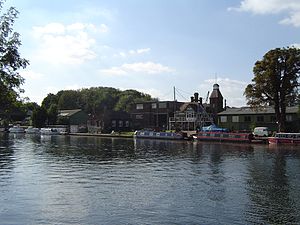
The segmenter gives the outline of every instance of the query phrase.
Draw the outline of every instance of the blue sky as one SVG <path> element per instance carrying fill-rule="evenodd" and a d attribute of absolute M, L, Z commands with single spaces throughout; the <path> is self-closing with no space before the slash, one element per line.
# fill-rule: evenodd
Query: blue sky
<path fill-rule="evenodd" d="M 178 101 L 188 101 L 190 95 L 197 91 L 204 99 L 208 91 L 212 91 L 212 85 L 217 81 L 228 106 L 245 106 L 244 89 L 253 77 L 252 69 L 255 61 L 260 60 L 267 51 L 277 47 L 300 46 L 300 0 L 136 0 L 55 0 L 47 1 L 25 0 L 7 0 L 5 6 L 15 6 L 20 13 L 13 29 L 21 34 L 22 47 L 20 49 L 22 56 L 30 61 L 30 67 L 20 72 L 26 80 L 23 86 L 25 93 L 31 100 L 40 103 L 48 93 L 56 93 L 60 90 L 105 86 L 121 89 L 135 89 L 149 94 L 162 100 L 173 100 L 173 85 L 178 89 L 176 97 Z"/>

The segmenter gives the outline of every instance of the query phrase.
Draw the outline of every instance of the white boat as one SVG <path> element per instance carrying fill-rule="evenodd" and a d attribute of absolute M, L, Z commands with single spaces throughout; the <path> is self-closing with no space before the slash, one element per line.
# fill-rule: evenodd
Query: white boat
<path fill-rule="evenodd" d="M 26 130 L 18 125 L 16 126 L 12 126 L 14 127 L 9 128 L 9 132 L 12 133 L 24 133 L 25 131 Z"/>
<path fill-rule="evenodd" d="M 41 134 L 44 135 L 58 135 L 59 133 L 59 131 L 57 129 L 53 128 L 41 128 L 40 131 Z"/>
<path fill-rule="evenodd" d="M 40 129 L 39 128 L 35 128 L 30 126 L 30 128 L 29 126 L 26 130 L 25 128 L 25 133 L 30 134 L 39 134 L 40 133 Z"/>

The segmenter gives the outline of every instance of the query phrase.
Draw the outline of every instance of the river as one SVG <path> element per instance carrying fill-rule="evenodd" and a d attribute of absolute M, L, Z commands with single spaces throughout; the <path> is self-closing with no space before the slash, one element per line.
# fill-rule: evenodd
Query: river
<path fill-rule="evenodd" d="M 74 225 L 119 224 L 225 224 L 300 224 L 300 147 L 284 146 L 279 147 L 264 145 L 178 141 L 150 140 L 141 140 L 110 138 L 69 136 L 38 136 L 6 134 L 0 134 L 0 225 L 70 224 Z"/>

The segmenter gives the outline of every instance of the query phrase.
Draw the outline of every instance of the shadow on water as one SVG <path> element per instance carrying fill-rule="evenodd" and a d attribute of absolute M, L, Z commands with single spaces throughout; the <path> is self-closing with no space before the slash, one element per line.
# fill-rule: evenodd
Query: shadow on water
<path fill-rule="evenodd" d="M 274 224 L 278 225 L 295 224 L 299 221 L 299 203 L 294 202 L 295 196 L 299 196 L 300 194 L 298 183 L 300 178 L 299 173 L 300 169 L 299 158 L 299 151 L 295 151 L 294 146 L 283 147 L 277 146 L 273 146 L 267 151 L 270 154 L 264 154 L 258 153 L 253 161 L 250 162 L 248 166 L 249 174 L 247 190 L 251 203 L 245 214 L 246 214 L 247 221 L 253 224 Z"/>

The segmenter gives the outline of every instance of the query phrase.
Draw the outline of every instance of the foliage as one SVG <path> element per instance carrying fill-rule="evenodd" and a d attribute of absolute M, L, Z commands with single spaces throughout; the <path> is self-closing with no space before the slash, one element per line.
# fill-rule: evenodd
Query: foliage
<path fill-rule="evenodd" d="M 289 106 L 295 105 L 299 95 L 299 86 L 300 64 L 300 49 L 294 48 L 278 48 L 269 51 L 265 54 L 262 60 L 256 62 L 253 70 L 254 74 L 253 82 L 246 87 L 244 94 L 247 100 L 247 104 L 253 107 L 259 107 L 269 105 L 273 106 L 274 108 L 280 131 L 285 129 L 285 125 L 286 119 L 285 120 L 286 107 Z"/>
<path fill-rule="evenodd" d="M 102 113 L 106 111 L 129 111 L 132 104 L 138 101 L 146 101 L 152 99 L 150 95 L 146 94 L 133 90 L 129 90 L 121 91 L 121 90 L 109 87 L 93 87 L 77 90 L 67 90 L 58 92 L 56 95 L 52 94 L 48 94 L 46 98 L 42 101 L 42 105 L 49 113 L 49 110 L 52 105 L 57 105 L 57 110 L 74 109 L 83 109 L 86 113 L 91 114 L 95 114 Z"/>
<path fill-rule="evenodd" d="M 36 127 L 40 128 L 44 126 L 47 119 L 47 111 L 42 107 L 38 107 L 33 110 L 32 119 L 32 124 L 35 128 Z"/>
<path fill-rule="evenodd" d="M 21 45 L 20 36 L 17 32 L 13 32 L 12 28 L 16 18 L 17 18 L 18 12 L 14 7 L 10 7 L 0 18 L 0 94 L 0 112 L 4 113 L 4 115 L 8 115 L 12 108 L 16 106 L 19 95 L 23 91 L 20 87 L 24 82 L 24 78 L 21 77 L 18 71 L 21 68 L 25 68 L 29 64 L 28 60 L 21 58 L 18 49 Z M 0 11 L 2 8 L 4 1 L 0 0 Z"/>

